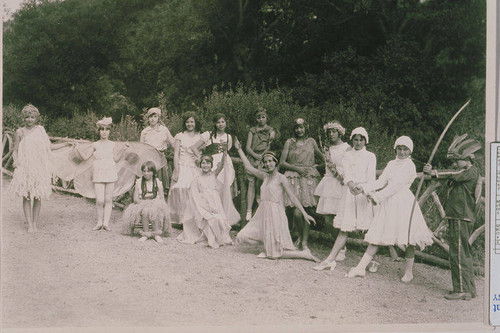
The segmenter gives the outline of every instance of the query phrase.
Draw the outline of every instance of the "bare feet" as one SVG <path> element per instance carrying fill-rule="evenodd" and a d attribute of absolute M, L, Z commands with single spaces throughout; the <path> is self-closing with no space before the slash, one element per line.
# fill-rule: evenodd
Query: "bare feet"
<path fill-rule="evenodd" d="M 103 230 L 107 231 L 111 231 L 110 227 L 107 225 L 103 225 L 102 228 Z"/>
<path fill-rule="evenodd" d="M 91 230 L 96 231 L 97 231 L 101 229 L 103 226 L 102 225 L 98 223 L 99 224 L 95 224 L 97 225 Z"/>
<path fill-rule="evenodd" d="M 140 242 L 145 242 L 147 239 L 148 238 L 144 236 L 140 238 L 139 241 Z"/>
<path fill-rule="evenodd" d="M 352 268 L 351 269 L 351 270 L 344 276 L 349 278 L 358 277 L 363 277 L 366 275 L 366 271 L 364 270 L 359 269 L 356 267 Z"/>
<path fill-rule="evenodd" d="M 154 237 L 155 241 L 159 243 L 163 243 L 163 239 L 158 235 L 157 235 L 155 236 Z"/>

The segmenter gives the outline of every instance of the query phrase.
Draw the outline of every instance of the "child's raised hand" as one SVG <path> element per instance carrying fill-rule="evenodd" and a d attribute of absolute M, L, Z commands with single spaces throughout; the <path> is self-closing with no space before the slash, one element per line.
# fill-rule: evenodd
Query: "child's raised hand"
<path fill-rule="evenodd" d="M 241 149 L 241 144 L 237 137 L 235 135 L 234 140 L 234 146 L 237 150 Z"/>

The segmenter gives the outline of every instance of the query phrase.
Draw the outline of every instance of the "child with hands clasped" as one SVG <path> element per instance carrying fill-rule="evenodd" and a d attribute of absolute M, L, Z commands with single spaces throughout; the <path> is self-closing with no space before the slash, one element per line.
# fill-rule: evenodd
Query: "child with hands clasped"
<path fill-rule="evenodd" d="M 307 223 L 315 223 L 314 219 L 306 213 L 300 202 L 295 196 L 286 178 L 283 174 L 279 173 L 277 168 L 278 160 L 276 156 L 273 152 L 268 151 L 264 153 L 262 158 L 265 172 L 255 168 L 246 157 L 241 148 L 239 141 L 235 138 L 235 146 L 242 160 L 246 170 L 263 181 L 261 188 L 261 197 L 259 205 L 255 214 L 244 228 L 237 235 L 236 242 L 243 242 L 254 243 L 263 242 L 265 250 L 257 256 L 260 258 L 298 258 L 316 261 L 320 261 L 312 255 L 309 249 L 298 251 L 293 244 L 288 227 L 288 223 L 285 211 L 284 200 L 284 193 L 286 193 L 291 201 L 301 212 L 304 218 Z"/>
<path fill-rule="evenodd" d="M 158 242 L 163 242 L 161 235 L 163 232 L 163 226 L 166 225 L 168 229 L 170 225 L 169 221 L 170 217 L 168 206 L 165 202 L 162 182 L 157 176 L 157 170 L 155 164 L 151 161 L 147 161 L 140 167 L 143 173 L 142 177 L 136 180 L 134 192 L 134 203 L 128 206 L 124 212 L 122 218 L 129 232 L 133 233 L 135 225 L 142 223 L 142 229 L 139 233 L 142 237 L 138 240 L 142 242 L 149 238 L 153 238 Z M 149 226 L 150 222 L 152 225 L 152 230 L 150 231 Z"/>
<path fill-rule="evenodd" d="M 191 184 L 189 200 L 183 217 L 183 232 L 176 238 L 181 242 L 193 244 L 198 243 L 206 243 L 213 248 L 217 248 L 222 245 L 233 244 L 229 232 L 231 227 L 228 222 L 220 196 L 219 189 L 222 185 L 217 178 L 224 166 L 225 159 L 228 158 L 227 153 L 227 149 L 224 149 L 223 156 L 216 169 L 212 171 L 214 160 L 211 155 L 202 155 L 200 158 L 201 175 L 195 178 Z"/>
<path fill-rule="evenodd" d="M 78 144 L 76 148 L 83 160 L 88 160 L 91 156 L 95 157 L 92 167 L 92 181 L 94 185 L 96 200 L 97 218 L 97 222 L 93 230 L 96 231 L 102 229 L 107 231 L 111 231 L 109 224 L 113 205 L 112 201 L 114 186 L 118 178 L 116 162 L 121 159 L 125 151 L 128 147 L 128 144 L 123 145 L 121 149 L 115 149 L 115 143 L 109 139 L 112 122 L 112 117 L 105 117 L 96 123 L 99 133 L 100 139 L 92 144 L 91 148 L 84 151 L 79 150 Z"/>
<path fill-rule="evenodd" d="M 272 142 L 275 138 L 275 132 L 273 128 L 267 124 L 268 120 L 268 115 L 265 109 L 259 108 L 255 113 L 255 118 L 258 125 L 253 127 L 249 130 L 246 146 L 246 150 L 248 155 L 248 158 L 253 167 L 261 169 L 262 167 L 262 159 L 263 153 L 269 150 Z M 250 173 L 248 177 L 247 206 L 246 221 L 249 221 L 252 215 L 252 210 L 256 194 L 256 178 Z"/>
<path fill-rule="evenodd" d="M 429 174 L 433 177 L 445 179 L 449 179 L 450 190 L 445 208 L 449 237 L 449 254 L 452 282 L 452 290 L 449 294 L 444 296 L 447 300 L 468 300 L 477 296 L 474 280 L 474 272 L 471 249 L 469 239 L 474 228 L 476 204 L 475 191 L 479 177 L 479 171 L 473 162 L 475 157 L 474 153 L 481 148 L 481 144 L 476 140 L 466 139 L 467 133 L 454 139 L 448 150 L 447 156 L 452 162 L 453 170 L 433 170 L 430 164 L 424 165 L 424 173 Z"/>
<path fill-rule="evenodd" d="M 22 113 L 24 120 L 24 126 L 16 130 L 14 140 L 13 155 L 13 165 L 15 169 L 9 191 L 15 194 L 23 197 L 23 210 L 26 221 L 28 224 L 28 232 L 31 233 L 37 231 L 37 224 L 41 208 L 41 200 L 49 198 L 52 192 L 52 177 L 53 173 L 52 156 L 52 151 L 68 145 L 74 145 L 70 142 L 64 143 L 52 144 L 43 126 L 37 125 L 40 115 L 39 111 L 35 106 L 28 104 L 22 109 Z"/>
<path fill-rule="evenodd" d="M 369 142 L 368 134 L 362 126 L 352 130 L 351 137 L 353 148 L 343 154 L 342 164 L 343 180 L 347 186 L 343 186 L 343 193 L 339 206 L 338 213 L 334 220 L 334 227 L 339 228 L 340 230 L 329 256 L 321 263 L 312 269 L 319 270 L 328 269 L 333 270 L 336 265 L 336 258 L 341 250 L 346 244 L 348 233 L 359 230 L 363 231 L 367 230 L 373 217 L 373 209 L 372 205 L 361 192 L 360 188 L 362 184 L 372 184 L 376 178 L 376 156 L 371 152 L 367 151 L 365 145 Z"/>
<path fill-rule="evenodd" d="M 157 108 L 150 108 L 147 112 L 146 117 L 148 121 L 148 126 L 141 131 L 140 142 L 146 143 L 154 147 L 163 154 L 165 153 L 169 145 L 173 147 L 175 142 L 168 128 L 161 123 L 160 125 L 161 109 Z M 167 166 L 166 166 L 158 170 L 158 177 L 162 182 L 165 189 L 169 187 L 168 177 Z"/>
<path fill-rule="evenodd" d="M 317 202 L 314 192 L 319 182 L 320 175 L 316 167 L 315 159 L 324 164 L 324 157 L 322 153 L 319 149 L 315 140 L 307 135 L 307 125 L 305 119 L 301 118 L 297 118 L 294 122 L 293 132 L 294 136 L 285 142 L 282 154 L 280 160 L 280 166 L 286 170 L 284 174 L 288 180 L 296 198 L 300 201 L 302 206 L 306 209 L 312 209 L 316 206 Z M 297 243 L 299 249 L 308 249 L 309 224 L 304 221 L 301 211 L 293 204 L 289 198 L 285 194 L 284 201 L 286 208 L 290 207 L 293 211 L 293 223 L 299 232 L 299 236 Z"/>
<path fill-rule="evenodd" d="M 381 245 L 396 245 L 405 249 L 406 266 L 404 275 L 400 281 L 407 283 L 413 279 L 413 269 L 415 250 L 417 244 L 421 249 L 433 243 L 431 232 L 427 226 L 417 202 L 414 210 L 410 230 L 410 216 L 415 198 L 410 187 L 417 175 L 415 166 L 410 157 L 413 147 L 413 141 L 407 136 L 401 136 L 395 141 L 394 148 L 396 152 L 396 159 L 389 162 L 378 179 L 372 183 L 359 184 L 359 189 L 363 191 L 377 208 L 364 239 L 369 245 L 358 265 L 350 270 L 346 277 L 366 276 L 366 268 Z"/>

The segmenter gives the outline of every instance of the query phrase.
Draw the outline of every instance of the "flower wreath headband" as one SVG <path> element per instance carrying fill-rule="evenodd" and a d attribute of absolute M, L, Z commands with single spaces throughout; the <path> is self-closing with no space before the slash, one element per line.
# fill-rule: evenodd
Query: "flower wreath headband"
<path fill-rule="evenodd" d="M 340 123 L 336 122 L 329 122 L 323 126 L 323 128 L 325 132 L 329 129 L 334 129 L 339 132 L 342 136 L 345 135 L 345 128 L 340 125 Z"/>

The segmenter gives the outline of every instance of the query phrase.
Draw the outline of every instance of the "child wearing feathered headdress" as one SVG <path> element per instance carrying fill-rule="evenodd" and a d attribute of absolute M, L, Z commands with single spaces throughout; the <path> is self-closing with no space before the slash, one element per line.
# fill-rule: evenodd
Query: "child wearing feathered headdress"
<path fill-rule="evenodd" d="M 445 207 L 446 217 L 449 222 L 449 253 L 453 290 L 445 298 L 449 300 L 468 300 L 476 296 L 471 248 L 469 242 L 476 218 L 475 209 L 477 203 L 475 190 L 477 186 L 479 175 L 478 169 L 474 164 L 475 153 L 482 147 L 478 140 L 468 139 L 466 134 L 454 138 L 447 152 L 447 158 L 452 161 L 453 170 L 433 170 L 430 164 L 424 165 L 424 173 L 429 174 L 433 177 L 449 179 L 450 189 L 447 203 Z"/>

